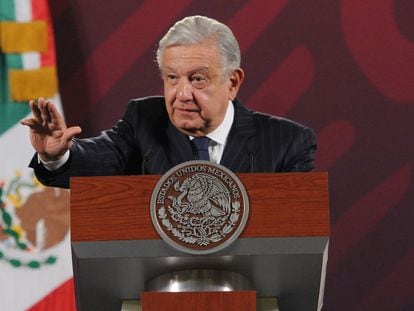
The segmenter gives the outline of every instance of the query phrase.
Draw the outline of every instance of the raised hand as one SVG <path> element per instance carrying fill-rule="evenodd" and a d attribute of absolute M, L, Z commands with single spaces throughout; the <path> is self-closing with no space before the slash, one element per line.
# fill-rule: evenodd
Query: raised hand
<path fill-rule="evenodd" d="M 33 147 L 43 160 L 48 161 L 58 160 L 71 146 L 73 137 L 81 133 L 81 129 L 79 126 L 75 126 L 67 128 L 66 124 L 63 118 L 56 108 L 54 104 L 40 97 L 37 102 L 32 99 L 29 104 L 33 114 L 31 118 L 24 119 L 20 121 L 21 124 L 30 127 L 30 137 Z"/>

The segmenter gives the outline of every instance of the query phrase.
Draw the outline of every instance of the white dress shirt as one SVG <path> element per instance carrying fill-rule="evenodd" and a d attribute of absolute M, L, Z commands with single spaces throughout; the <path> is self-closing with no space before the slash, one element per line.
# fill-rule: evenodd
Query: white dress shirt
<path fill-rule="evenodd" d="M 210 160 L 215 163 L 220 163 L 227 140 L 230 131 L 234 120 L 234 106 L 230 100 L 226 111 L 225 116 L 221 124 L 214 130 L 208 134 L 206 136 L 212 140 L 209 143 L 209 148 L 208 148 Z M 194 139 L 194 137 L 190 135 L 190 140 Z"/>

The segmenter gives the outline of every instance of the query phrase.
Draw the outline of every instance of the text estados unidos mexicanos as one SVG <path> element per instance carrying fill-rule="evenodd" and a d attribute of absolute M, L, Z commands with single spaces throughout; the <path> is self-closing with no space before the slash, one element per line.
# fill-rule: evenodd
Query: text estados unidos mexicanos
<path fill-rule="evenodd" d="M 226 173 L 217 169 L 213 167 L 209 167 L 200 165 L 198 166 L 193 166 L 185 167 L 179 170 L 169 177 L 163 184 L 158 194 L 157 199 L 157 204 L 164 204 L 165 197 L 172 184 L 178 180 L 178 177 L 182 177 L 184 175 L 191 173 L 196 173 L 200 172 L 203 173 L 207 172 L 212 175 L 216 176 L 225 183 L 228 187 L 231 193 L 232 193 L 233 199 L 240 199 L 240 193 L 238 185 L 234 181 L 233 179 L 229 177 Z"/>

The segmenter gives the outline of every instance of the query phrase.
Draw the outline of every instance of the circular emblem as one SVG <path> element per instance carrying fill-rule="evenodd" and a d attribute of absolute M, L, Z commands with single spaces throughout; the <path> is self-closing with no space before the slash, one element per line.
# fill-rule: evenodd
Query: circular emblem
<path fill-rule="evenodd" d="M 247 194 L 243 185 L 236 175 L 226 168 L 208 161 L 189 161 L 178 165 L 171 169 L 161 177 L 153 191 L 150 205 L 152 222 L 162 239 L 175 248 L 181 251 L 193 254 L 206 254 L 218 251 L 230 245 L 242 232 L 247 221 L 249 210 L 249 206 Z"/>

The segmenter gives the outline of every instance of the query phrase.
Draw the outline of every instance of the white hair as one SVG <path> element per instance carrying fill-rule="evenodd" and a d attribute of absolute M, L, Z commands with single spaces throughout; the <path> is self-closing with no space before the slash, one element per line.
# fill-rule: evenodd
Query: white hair
<path fill-rule="evenodd" d="M 241 58 L 239 45 L 230 28 L 214 19 L 198 15 L 184 18 L 173 25 L 160 41 L 157 53 L 157 62 L 160 69 L 162 68 L 163 54 L 166 48 L 173 46 L 177 46 L 199 44 L 211 40 L 215 43 L 219 54 L 221 58 L 221 63 L 223 67 L 223 74 L 227 75 L 240 67 Z"/>

